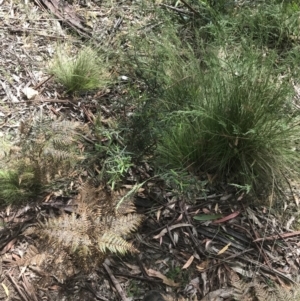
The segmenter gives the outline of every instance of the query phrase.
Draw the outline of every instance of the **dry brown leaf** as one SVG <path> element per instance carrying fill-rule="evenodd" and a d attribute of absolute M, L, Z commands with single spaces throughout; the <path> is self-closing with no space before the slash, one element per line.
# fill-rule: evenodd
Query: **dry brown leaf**
<path fill-rule="evenodd" d="M 220 255 L 224 253 L 225 251 L 226 253 L 226 251 L 229 247 L 231 244 L 232 243 L 229 243 L 221 249 L 217 254 L 218 255 Z"/>
<path fill-rule="evenodd" d="M 129 268 L 132 270 L 129 272 L 133 275 L 135 275 L 141 273 L 140 267 L 136 265 L 130 264 L 125 262 L 124 264 Z"/>
<path fill-rule="evenodd" d="M 176 220 L 175 223 L 180 222 L 183 218 L 183 214 L 180 214 Z"/>
<path fill-rule="evenodd" d="M 0 253 L 0 255 L 2 255 L 6 253 L 6 252 L 10 250 L 17 240 L 17 238 L 15 238 L 11 240 L 3 249 Z"/>
<path fill-rule="evenodd" d="M 173 280 L 168 278 L 158 271 L 156 271 L 152 269 L 148 269 L 147 271 L 146 269 L 148 276 L 153 277 L 154 277 L 158 278 L 162 280 L 164 284 L 169 285 L 167 286 L 177 287 L 181 284 L 177 283 L 176 284 Z"/>
<path fill-rule="evenodd" d="M 228 195 L 223 195 L 220 199 L 220 201 L 226 201 L 232 197 L 232 194 L 226 194 Z"/>
<path fill-rule="evenodd" d="M 161 210 L 160 208 L 157 212 L 156 217 L 157 221 L 159 221 L 161 214 Z"/>
<path fill-rule="evenodd" d="M 177 224 L 170 227 L 169 228 L 170 231 L 177 228 L 184 227 L 192 226 L 191 224 L 187 224 L 183 223 L 181 224 Z M 153 237 L 154 239 L 158 239 L 162 237 L 167 233 L 168 233 L 168 229 L 164 228 L 159 234 Z"/>
<path fill-rule="evenodd" d="M 210 209 L 204 208 L 202 209 L 203 213 L 208 214 L 212 212 L 209 210 Z"/>
<path fill-rule="evenodd" d="M 9 291 L 6 285 L 2 282 L 1 284 L 4 290 L 7 297 L 9 297 Z"/>
<path fill-rule="evenodd" d="M 200 263 L 200 264 L 196 266 L 197 270 L 201 271 L 206 269 L 208 266 L 210 262 L 211 261 L 206 260 L 208 261 L 204 261 Z"/>
<path fill-rule="evenodd" d="M 184 265 L 182 268 L 182 269 L 186 269 L 190 266 L 194 259 L 194 258 L 193 254 Z"/>

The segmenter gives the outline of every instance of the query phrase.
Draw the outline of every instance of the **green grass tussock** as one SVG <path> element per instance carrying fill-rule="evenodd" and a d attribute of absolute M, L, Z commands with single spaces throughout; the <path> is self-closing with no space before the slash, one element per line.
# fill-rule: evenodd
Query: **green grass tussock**
<path fill-rule="evenodd" d="M 253 7 L 244 8 L 237 13 L 235 17 L 230 19 L 228 31 L 232 38 L 241 39 L 249 43 L 253 43 L 260 47 L 267 47 L 270 49 L 276 49 L 280 52 L 287 51 L 291 49 L 299 37 L 299 32 L 300 24 L 299 19 L 300 11 L 291 10 L 291 6 L 284 6 L 284 4 L 264 3 Z"/>
<path fill-rule="evenodd" d="M 293 2 L 271 1 L 267 3 L 262 1 L 244 2 L 240 5 L 233 4 L 227 7 L 222 0 L 217 7 L 213 1 L 189 2 L 195 12 L 193 16 L 176 14 L 172 11 L 166 9 L 157 12 L 162 25 L 147 33 L 146 39 L 132 38 L 132 47 L 128 52 L 129 70 L 134 70 L 130 77 L 137 78 L 138 93 L 142 86 L 144 93 L 136 99 L 136 110 L 128 123 L 128 144 L 132 143 L 131 149 L 139 149 L 140 145 L 152 157 L 160 171 L 165 174 L 169 170 L 182 170 L 197 174 L 201 171 L 216 174 L 218 178 L 241 187 L 251 187 L 254 192 L 266 191 L 275 187 L 280 191 L 287 175 L 299 174 L 300 153 L 295 150 L 300 139 L 299 114 L 294 102 L 294 91 L 292 85 L 299 71 L 298 39 L 299 25 L 299 7 Z M 189 10 L 187 6 L 178 4 L 180 8 Z M 138 95 L 133 85 L 133 95 Z M 150 151 L 156 148 L 153 157 Z"/>
<path fill-rule="evenodd" d="M 275 181 L 278 186 L 283 178 L 283 173 L 290 173 L 300 162 L 299 153 L 293 150 L 295 143 L 299 142 L 299 121 L 297 117 L 293 116 L 292 91 L 288 81 L 282 79 L 273 71 L 272 62 L 272 57 L 262 57 L 245 54 L 244 57 L 228 57 L 217 68 L 215 64 L 211 69 L 204 72 L 195 67 L 190 69 L 190 77 L 185 80 L 179 80 L 167 90 L 163 101 L 167 103 L 179 103 L 181 107 L 168 113 L 164 119 L 165 129 L 162 133 L 157 152 L 157 159 L 159 163 L 172 168 L 188 168 L 194 172 L 203 171 L 217 174 L 220 178 L 237 183 L 251 185 L 254 189 L 270 187 Z M 180 90 L 185 93 L 174 93 L 173 89 L 176 91 Z M 186 105 L 181 104 L 184 98 Z"/>
<path fill-rule="evenodd" d="M 99 56 L 96 51 L 89 47 L 86 47 L 81 49 L 75 57 L 70 57 L 68 53 L 63 51 L 62 49 L 58 49 L 56 55 L 53 60 L 49 69 L 49 72 L 55 76 L 57 82 L 61 84 L 66 88 L 66 92 L 69 93 L 79 92 L 93 90 L 99 88 L 103 88 L 109 83 L 109 79 L 108 72 L 104 63 Z"/>

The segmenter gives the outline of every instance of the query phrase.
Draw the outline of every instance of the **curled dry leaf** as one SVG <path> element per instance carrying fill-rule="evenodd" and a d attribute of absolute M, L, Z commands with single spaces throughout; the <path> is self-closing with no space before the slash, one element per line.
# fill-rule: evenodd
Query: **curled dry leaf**
<path fill-rule="evenodd" d="M 170 227 L 169 228 L 170 231 L 177 228 L 184 227 L 188 227 L 193 225 L 189 224 L 182 223 L 180 224 L 174 225 Z M 167 227 L 166 229 L 165 227 L 159 234 L 153 237 L 154 239 L 158 239 L 164 236 L 168 231 Z"/>
<path fill-rule="evenodd" d="M 210 263 L 210 261 L 208 260 L 206 261 L 201 262 L 199 265 L 196 266 L 196 267 L 198 271 L 202 271 L 206 269 L 206 267 L 207 269 Z"/>

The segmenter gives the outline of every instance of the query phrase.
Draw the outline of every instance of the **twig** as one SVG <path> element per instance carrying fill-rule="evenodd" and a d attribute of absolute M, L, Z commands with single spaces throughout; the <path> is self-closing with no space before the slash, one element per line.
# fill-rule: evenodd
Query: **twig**
<path fill-rule="evenodd" d="M 191 15 L 193 14 L 193 12 L 182 10 L 184 9 L 181 9 L 171 6 L 164 4 L 160 4 L 160 6 L 173 10 L 179 13 Z"/>
<path fill-rule="evenodd" d="M 285 238 L 296 236 L 300 235 L 300 231 L 293 231 L 295 232 L 287 233 L 278 233 L 274 235 L 262 238 L 256 238 L 253 242 L 265 241 L 269 241 L 276 240 L 280 238 L 280 239 L 285 240 Z"/>
<path fill-rule="evenodd" d="M 161 279 L 157 280 L 158 279 L 153 279 L 153 277 L 149 276 L 141 260 L 140 255 L 139 255 L 137 256 L 136 257 L 137 261 L 141 271 L 143 275 L 143 276 L 128 275 L 128 276 L 136 279 L 145 280 L 150 282 L 159 283 L 160 283 L 161 285 L 162 281 Z M 119 273 L 118 275 L 120 275 Z"/>
<path fill-rule="evenodd" d="M 285 238 L 293 236 L 300 235 L 300 231 L 295 231 L 291 233 L 285 233 L 281 234 L 272 224 L 273 223 L 270 223 L 272 227 L 277 233 L 277 234 L 286 244 L 292 253 L 295 259 L 296 265 L 297 263 L 298 268 L 300 268 L 300 265 L 297 259 L 298 256 L 295 251 L 292 247 L 290 243 Z M 274 235 L 275 239 L 277 239 L 279 238 L 275 236 L 277 235 Z M 265 238 L 265 240 L 269 238 L 271 238 L 269 237 L 267 238 Z"/>
<path fill-rule="evenodd" d="M 198 12 L 192 7 L 184 0 L 179 0 L 194 13 L 199 16 L 200 16 L 199 12 Z"/>
<path fill-rule="evenodd" d="M 86 283 L 85 286 L 85 288 L 92 292 L 93 294 L 97 299 L 97 300 L 108 301 L 109 301 L 108 299 L 100 295 L 100 292 L 95 291 L 95 290 L 90 283 Z"/>
<path fill-rule="evenodd" d="M 187 230 L 189 234 L 190 238 L 194 244 L 197 250 L 199 256 L 201 259 L 201 255 L 205 254 L 205 250 L 204 250 L 203 246 L 201 246 L 198 239 L 196 239 L 191 230 L 190 227 L 187 227 Z M 189 223 L 190 223 L 192 227 L 194 227 L 191 220 L 190 216 L 187 211 L 186 206 L 182 203 L 184 202 L 180 202 L 180 208 L 182 213 L 184 213 L 185 220 Z"/>
<path fill-rule="evenodd" d="M 146 281 L 152 283 L 162 284 L 162 280 L 155 279 L 148 277 L 148 278 L 146 277 L 134 275 L 127 274 L 121 273 L 117 273 L 114 275 L 119 276 L 129 278 L 137 279 L 142 281 Z"/>
<path fill-rule="evenodd" d="M 167 226 L 157 235 L 152 238 L 155 239 L 160 239 L 162 237 L 171 230 L 178 228 L 187 227 L 193 227 L 193 225 L 188 223 L 179 223 L 181 224 L 176 224 L 169 227 Z"/>
<path fill-rule="evenodd" d="M 22 298 L 23 300 L 28 301 L 28 300 L 21 290 L 20 289 L 19 287 L 14 280 L 10 274 L 8 273 L 7 275 L 11 282 L 13 283 L 19 294 Z"/>
<path fill-rule="evenodd" d="M 35 291 L 31 283 L 29 283 L 26 277 L 26 275 L 25 277 L 23 273 L 22 276 L 23 282 L 22 284 L 25 290 L 29 296 L 30 297 L 33 299 L 35 300 L 33 301 L 38 301 L 37 297 L 35 293 Z"/>
<path fill-rule="evenodd" d="M 39 101 L 43 103 L 72 103 L 71 101 L 66 99 L 67 100 L 54 99 L 50 99 L 38 98 L 36 99 L 35 99 L 23 101 L 13 102 L 9 104 L 12 105 L 17 105 L 27 103 L 27 104 L 30 103 L 35 103 Z"/>
<path fill-rule="evenodd" d="M 251 249 L 247 249 L 239 253 L 231 255 L 228 257 L 215 264 L 212 265 L 205 269 L 201 270 L 201 272 L 205 272 L 216 267 L 228 262 L 231 259 L 235 259 L 233 258 L 239 257 L 244 254 L 250 252 L 254 250 L 253 248 L 249 248 Z"/>
<path fill-rule="evenodd" d="M 25 28 L 27 29 L 19 28 L 13 28 L 9 27 L 8 30 L 9 31 L 12 33 L 16 34 L 17 33 L 22 33 L 33 34 L 34 32 L 34 35 L 41 36 L 46 38 L 57 39 L 66 39 L 66 37 L 62 36 L 53 35 L 49 35 L 39 32 L 34 28 Z M 6 29 L 7 27 L 0 26 L 1 29 Z"/>
<path fill-rule="evenodd" d="M 294 283 L 292 284 L 297 284 L 297 282 L 292 279 L 288 277 L 284 274 L 280 272 L 273 268 L 271 268 L 260 262 L 250 259 L 245 256 L 243 256 L 239 258 L 252 264 L 257 266 L 263 270 L 276 276 L 279 276 L 284 279 L 288 281 Z"/>
<path fill-rule="evenodd" d="M 268 267 L 272 270 L 272 266 L 271 265 L 268 257 L 262 245 L 259 245 L 257 241 L 256 243 L 255 240 L 259 238 L 257 233 L 254 228 L 252 222 L 250 220 L 248 214 L 247 216 L 248 222 L 253 233 L 255 238 L 254 242 L 259 252 L 265 261 Z M 277 274 L 275 274 L 275 276 L 279 283 L 280 283 L 280 280 Z M 246 211 L 244 206 L 242 203 L 245 213 Z"/>
<path fill-rule="evenodd" d="M 175 248 L 176 248 L 176 244 L 171 233 L 169 226 L 167 224 L 167 228 L 166 226 L 168 233 L 169 237 L 174 247 Z"/>
<path fill-rule="evenodd" d="M 46 79 L 40 83 L 35 86 L 34 89 L 35 90 L 36 90 L 43 85 L 53 77 L 55 75 L 52 75 L 50 76 Z"/>
<path fill-rule="evenodd" d="M 121 287 L 119 283 L 112 273 L 111 269 L 109 267 L 106 263 L 103 263 L 103 266 L 107 272 L 115 287 L 120 296 L 123 301 L 129 301 L 129 300 L 124 293 L 124 292 Z"/>
<path fill-rule="evenodd" d="M 91 118 L 91 114 L 94 118 L 94 116 L 84 105 L 82 106 L 81 106 L 86 116 L 93 126 L 95 125 L 95 123 L 93 119 Z"/>
<path fill-rule="evenodd" d="M 290 182 L 286 176 L 282 171 L 281 173 L 282 175 L 285 179 L 288 185 L 293 199 L 296 205 L 298 206 L 297 201 L 295 197 L 295 195 L 292 187 Z"/>

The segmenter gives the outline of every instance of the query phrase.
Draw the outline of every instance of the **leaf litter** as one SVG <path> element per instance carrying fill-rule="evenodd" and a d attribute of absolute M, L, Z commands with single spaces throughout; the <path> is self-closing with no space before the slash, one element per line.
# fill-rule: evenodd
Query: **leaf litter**
<path fill-rule="evenodd" d="M 285 207 L 284 218 L 290 221 L 286 227 L 281 222 L 277 212 L 272 212 L 265 206 L 252 204 L 251 209 L 242 195 L 232 194 L 225 190 L 199 197 L 198 203 L 192 203 L 183 196 L 178 197 L 161 189 L 154 199 L 153 192 L 159 184 L 150 180 L 149 166 L 133 166 L 135 170 L 149 180 L 145 186 L 141 202 L 136 204 L 138 211 L 147 217 L 134 240 L 140 254 L 122 259 L 112 255 L 108 263 L 122 290 L 128 294 L 134 293 L 130 300 L 140 300 L 149 289 L 156 289 L 163 291 L 175 300 L 231 300 L 235 298 L 258 301 L 260 292 L 253 291 L 254 285 L 263 288 L 263 279 L 270 279 L 279 282 L 286 289 L 295 289 L 299 276 L 299 256 L 300 252 L 299 231 L 291 231 L 293 222 L 298 223 L 298 202 L 294 203 L 291 198 Z M 86 3 L 42 0 L 13 2 L 3 0 L 0 7 L 0 35 L 1 39 L 0 78 L 1 87 L 0 92 L 0 134 L 16 139 L 22 123 L 42 115 L 52 118 L 56 116 L 85 122 L 91 120 L 97 108 L 96 103 L 100 100 L 103 119 L 114 118 L 115 111 L 109 101 L 119 97 L 120 91 L 103 91 L 73 99 L 61 97 L 60 89 L 43 70 L 53 55 L 57 44 L 67 42 L 78 50 L 82 43 L 82 37 L 95 36 L 100 44 L 118 48 L 117 37 L 126 34 L 130 26 L 144 26 L 152 16 L 141 17 L 132 0 L 107 3 L 92 1 Z M 0 282 L 0 300 L 61 300 L 66 297 L 56 293 L 62 284 L 57 276 L 48 274 L 35 265 L 22 267 L 21 273 L 15 263 L 29 249 L 30 243 L 21 235 L 35 220 L 37 216 L 50 216 L 54 210 L 73 211 L 72 207 L 59 194 L 55 197 L 49 195 L 38 208 L 33 204 L 27 204 L 22 211 L 13 206 L 0 209 Z M 108 276 L 100 265 L 87 276 L 78 275 L 68 280 L 66 292 L 72 290 L 72 300 L 114 300 L 118 298 Z M 40 283 L 37 287 L 30 284 L 41 278 L 47 278 L 48 287 Z M 224 217 L 216 223 L 214 218 Z M 70 27 L 79 37 L 70 32 Z"/>

